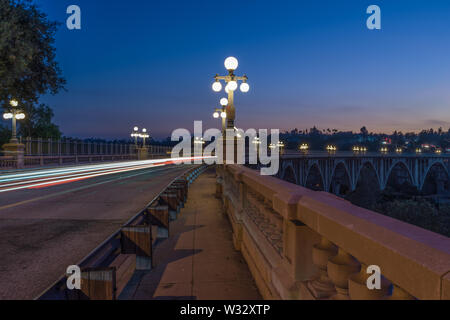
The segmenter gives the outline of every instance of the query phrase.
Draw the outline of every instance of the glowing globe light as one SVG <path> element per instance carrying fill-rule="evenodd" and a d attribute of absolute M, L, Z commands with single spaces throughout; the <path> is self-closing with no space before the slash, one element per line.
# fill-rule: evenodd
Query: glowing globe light
<path fill-rule="evenodd" d="M 228 99 L 227 98 L 223 98 L 220 100 L 220 104 L 223 106 L 227 106 L 228 104 Z"/>
<path fill-rule="evenodd" d="M 134 131 L 138 131 L 140 129 L 137 127 L 138 126 L 134 127 Z"/>
<path fill-rule="evenodd" d="M 22 120 L 25 119 L 25 114 L 23 113 L 18 113 L 20 114 L 16 114 L 15 118 L 18 120 Z"/>
<path fill-rule="evenodd" d="M 227 86 L 228 86 L 229 90 L 234 91 L 238 88 L 238 85 L 236 81 L 230 81 Z"/>
<path fill-rule="evenodd" d="M 144 128 L 142 131 L 144 133 L 148 132 L 146 131 L 148 130 Z"/>
<path fill-rule="evenodd" d="M 218 112 L 214 112 L 213 115 L 213 117 L 216 119 L 220 117 L 218 116 L 220 116 Z"/>
<path fill-rule="evenodd" d="M 221 114 L 221 118 L 226 119 L 227 117 L 227 116 L 226 112 L 222 112 Z"/>
<path fill-rule="evenodd" d="M 249 84 L 244 82 L 244 83 L 241 84 L 240 88 L 241 92 L 245 93 L 249 92 L 250 88 Z"/>
<path fill-rule="evenodd" d="M 12 119 L 13 118 L 13 114 L 11 113 L 5 113 L 4 115 L 3 113 L 3 117 L 5 120 Z"/>
<path fill-rule="evenodd" d="M 17 107 L 18 105 L 18 101 L 16 100 L 12 100 L 11 99 L 10 104 L 12 107 Z"/>
<path fill-rule="evenodd" d="M 228 57 L 225 61 L 225 63 L 224 64 L 226 69 L 230 71 L 233 71 L 237 69 L 239 64 L 237 59 L 234 57 Z"/>
<path fill-rule="evenodd" d="M 213 83 L 212 87 L 213 91 L 218 92 L 220 92 L 222 89 L 222 84 L 218 81 L 217 81 Z"/>

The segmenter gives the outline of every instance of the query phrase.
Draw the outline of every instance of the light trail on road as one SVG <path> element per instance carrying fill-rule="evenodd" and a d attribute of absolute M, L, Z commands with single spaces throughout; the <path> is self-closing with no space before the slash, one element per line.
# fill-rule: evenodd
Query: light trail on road
<path fill-rule="evenodd" d="M 17 173 L 0 175 L 0 193 L 25 189 L 31 189 L 44 188 L 69 183 L 88 179 L 96 177 L 145 169 L 164 166 L 172 164 L 190 162 L 197 160 L 209 159 L 213 157 L 188 157 L 186 158 L 177 158 L 150 160 L 136 161 L 115 163 L 64 168 L 58 168 L 35 171 L 23 173 Z"/>

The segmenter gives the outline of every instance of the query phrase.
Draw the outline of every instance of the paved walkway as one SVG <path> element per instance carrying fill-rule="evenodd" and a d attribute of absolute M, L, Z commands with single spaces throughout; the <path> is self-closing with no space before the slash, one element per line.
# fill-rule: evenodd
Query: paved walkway
<path fill-rule="evenodd" d="M 247 265 L 241 254 L 233 248 L 231 226 L 226 216 L 222 211 L 220 201 L 214 197 L 215 189 L 215 176 L 214 169 L 209 169 L 196 180 L 190 187 L 188 200 L 178 219 L 171 223 L 171 237 L 158 244 L 154 252 L 154 260 L 156 268 L 150 272 L 142 273 L 137 273 L 119 299 L 154 299 L 173 300 L 178 299 L 191 300 L 239 300 L 243 299 L 256 300 L 261 298 Z"/>

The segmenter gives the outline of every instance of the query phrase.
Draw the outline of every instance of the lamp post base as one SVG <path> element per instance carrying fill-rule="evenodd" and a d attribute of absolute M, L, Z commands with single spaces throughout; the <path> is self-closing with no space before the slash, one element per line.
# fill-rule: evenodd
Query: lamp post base
<path fill-rule="evenodd" d="M 16 162 L 16 167 L 20 169 L 24 167 L 24 153 L 25 145 L 19 143 L 13 140 L 12 140 L 7 144 L 3 145 L 2 147 L 6 156 L 12 156 Z"/>
<path fill-rule="evenodd" d="M 148 158 L 148 148 L 146 147 L 141 147 L 143 148 L 138 148 L 138 160 L 147 160 Z"/>

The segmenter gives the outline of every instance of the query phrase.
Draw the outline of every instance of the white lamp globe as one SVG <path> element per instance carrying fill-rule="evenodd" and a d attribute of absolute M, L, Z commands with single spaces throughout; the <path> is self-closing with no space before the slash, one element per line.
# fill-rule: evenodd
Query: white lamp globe
<path fill-rule="evenodd" d="M 138 131 L 140 129 L 137 127 L 138 126 L 134 127 L 134 131 Z"/>
<path fill-rule="evenodd" d="M 221 114 L 221 118 L 225 119 L 227 116 L 226 112 L 222 112 Z"/>
<path fill-rule="evenodd" d="M 16 118 L 17 120 L 21 120 L 25 119 L 25 114 L 24 113 L 20 113 L 16 115 Z"/>
<path fill-rule="evenodd" d="M 146 133 L 147 131 L 148 130 L 144 128 L 142 131 L 144 132 L 142 133 Z"/>
<path fill-rule="evenodd" d="M 241 92 L 245 93 L 249 92 L 250 88 L 249 84 L 247 83 L 242 83 L 240 87 Z"/>
<path fill-rule="evenodd" d="M 3 116 L 3 117 L 5 120 L 12 119 L 13 118 L 13 114 L 11 113 L 5 113 Z"/>
<path fill-rule="evenodd" d="M 237 69 L 239 64 L 237 59 L 234 57 L 228 57 L 225 61 L 225 68 L 230 71 L 233 71 Z"/>
<path fill-rule="evenodd" d="M 220 92 L 222 89 L 222 84 L 218 81 L 217 81 L 213 83 L 212 87 L 213 91 L 218 92 Z"/>
<path fill-rule="evenodd" d="M 223 106 L 227 106 L 228 104 L 228 99 L 227 98 L 223 98 L 220 100 L 220 104 Z"/>
<path fill-rule="evenodd" d="M 230 81 L 228 84 L 228 86 L 229 90 L 234 91 L 237 89 L 238 85 L 236 81 Z"/>
<path fill-rule="evenodd" d="M 220 117 L 218 116 L 220 116 L 218 112 L 214 112 L 213 117 L 216 119 Z"/>

